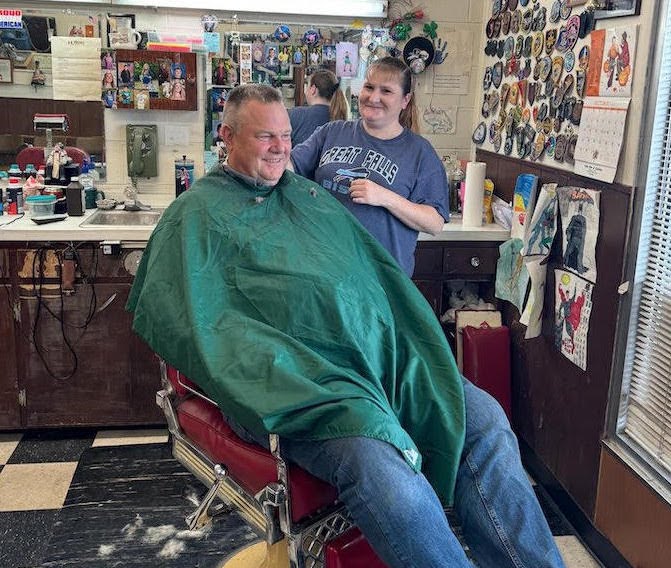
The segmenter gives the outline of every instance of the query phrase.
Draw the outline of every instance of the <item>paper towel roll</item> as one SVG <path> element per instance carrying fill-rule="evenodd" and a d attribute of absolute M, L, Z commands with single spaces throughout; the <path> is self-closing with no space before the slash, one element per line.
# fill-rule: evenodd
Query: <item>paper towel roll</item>
<path fill-rule="evenodd" d="M 482 225 L 484 185 L 486 173 L 486 164 L 483 162 L 468 162 L 466 167 L 465 186 L 465 192 L 463 210 L 463 219 L 462 224 L 466 227 L 478 227 Z"/>

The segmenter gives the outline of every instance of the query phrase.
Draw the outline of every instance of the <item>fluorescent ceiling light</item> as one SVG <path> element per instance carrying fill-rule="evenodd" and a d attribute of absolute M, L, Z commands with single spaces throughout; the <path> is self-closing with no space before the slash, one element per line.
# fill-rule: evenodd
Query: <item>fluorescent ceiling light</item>
<path fill-rule="evenodd" d="M 107 0 L 113 5 L 200 9 L 217 11 L 250 12 L 262 13 L 318 15 L 329 16 L 339 16 L 349 18 L 384 18 L 387 14 L 388 0 L 337 0 L 333 1 L 305 0 L 194 0 L 187 1 L 182 0 Z"/>

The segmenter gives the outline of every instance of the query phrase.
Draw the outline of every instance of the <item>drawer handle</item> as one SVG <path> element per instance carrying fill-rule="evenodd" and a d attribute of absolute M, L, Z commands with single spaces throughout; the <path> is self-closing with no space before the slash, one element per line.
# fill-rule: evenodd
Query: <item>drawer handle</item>
<path fill-rule="evenodd" d="M 477 256 L 472 256 L 470 260 L 470 263 L 472 267 L 477 268 L 479 267 L 481 262 L 479 257 Z"/>

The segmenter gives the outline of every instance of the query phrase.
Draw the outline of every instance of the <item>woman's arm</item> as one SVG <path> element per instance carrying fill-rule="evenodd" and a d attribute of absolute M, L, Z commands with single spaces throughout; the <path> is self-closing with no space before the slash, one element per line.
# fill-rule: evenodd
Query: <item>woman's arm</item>
<path fill-rule="evenodd" d="M 436 235 L 442 230 L 445 220 L 432 205 L 414 203 L 390 190 L 383 187 L 367 179 L 356 179 L 351 182 L 349 195 L 353 202 L 357 203 L 383 207 L 405 224 L 415 230 Z"/>

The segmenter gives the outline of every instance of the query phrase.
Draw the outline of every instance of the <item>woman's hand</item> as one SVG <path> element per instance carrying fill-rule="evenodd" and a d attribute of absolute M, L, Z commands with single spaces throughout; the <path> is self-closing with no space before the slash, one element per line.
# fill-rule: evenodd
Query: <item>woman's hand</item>
<path fill-rule="evenodd" d="M 395 196 L 393 192 L 367 179 L 356 179 L 351 182 L 350 186 L 349 195 L 353 202 L 360 204 L 365 204 L 375 206 L 381 206 L 386 207 L 388 203 L 390 195 Z"/>

